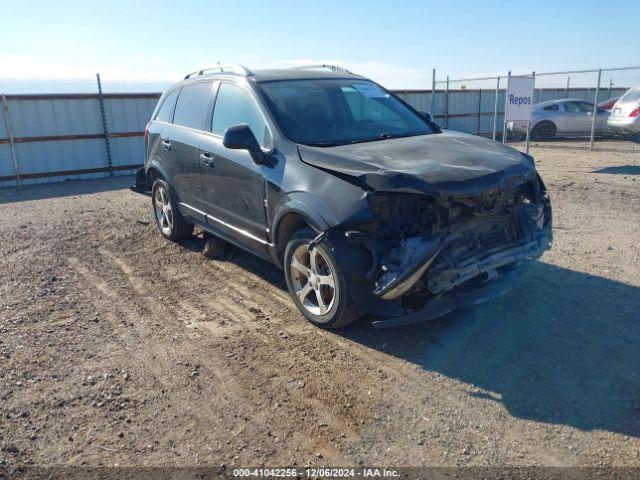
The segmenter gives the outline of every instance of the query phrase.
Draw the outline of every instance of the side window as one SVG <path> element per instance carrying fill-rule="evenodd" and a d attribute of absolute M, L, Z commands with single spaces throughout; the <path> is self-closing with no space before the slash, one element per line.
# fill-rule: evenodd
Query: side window
<path fill-rule="evenodd" d="M 155 120 L 171 123 L 176 99 L 180 90 L 179 89 L 175 89 L 166 96 L 155 118 Z"/>
<path fill-rule="evenodd" d="M 593 112 L 593 105 L 587 102 L 579 101 L 572 101 L 568 102 L 565 102 L 565 111 L 572 113 L 576 113 Z"/>
<path fill-rule="evenodd" d="M 559 108 L 558 104 L 554 103 L 554 104 L 549 105 L 543 108 L 543 110 L 548 111 L 558 111 L 559 109 Z"/>
<path fill-rule="evenodd" d="M 579 108 L 581 112 L 593 112 L 594 109 L 594 105 L 588 102 L 578 102 L 579 104 Z"/>
<path fill-rule="evenodd" d="M 214 110 L 211 131 L 216 134 L 223 135 L 226 130 L 231 126 L 242 124 L 248 124 L 259 143 L 264 146 L 268 137 L 268 131 L 264 120 L 253 100 L 246 95 L 239 87 L 228 83 L 222 83 L 217 94 Z"/>
<path fill-rule="evenodd" d="M 183 87 L 177 101 L 173 121 L 174 124 L 196 129 L 203 129 L 205 124 L 211 95 L 212 83 L 200 83 Z"/>

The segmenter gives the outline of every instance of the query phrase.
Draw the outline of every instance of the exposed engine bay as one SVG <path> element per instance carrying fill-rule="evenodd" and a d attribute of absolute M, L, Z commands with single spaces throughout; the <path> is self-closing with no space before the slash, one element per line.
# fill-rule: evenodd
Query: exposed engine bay
<path fill-rule="evenodd" d="M 429 303 L 464 292 L 472 292 L 510 273 L 519 271 L 528 260 L 536 259 L 551 245 L 551 209 L 545 187 L 538 174 L 508 176 L 498 185 L 473 193 L 446 192 L 433 196 L 417 193 L 390 193 L 370 191 L 367 196 L 375 221 L 343 228 L 348 244 L 361 244 L 369 254 L 368 266 L 364 275 L 370 282 L 369 288 L 373 296 L 399 307 L 396 313 L 405 314 L 425 309 Z M 378 303 L 373 303 L 356 292 L 355 297 L 362 297 L 358 303 L 373 307 L 368 313 L 374 316 L 387 310 Z M 444 314 L 452 307 L 424 313 L 431 318 Z"/>

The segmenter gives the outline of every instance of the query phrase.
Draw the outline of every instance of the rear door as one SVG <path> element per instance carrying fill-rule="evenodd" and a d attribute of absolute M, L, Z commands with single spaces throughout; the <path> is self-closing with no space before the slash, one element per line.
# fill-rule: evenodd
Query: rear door
<path fill-rule="evenodd" d="M 224 133 L 230 126 L 245 124 L 250 127 L 261 146 L 266 147 L 271 138 L 267 124 L 258 104 L 249 89 L 224 80 L 219 86 L 215 102 L 209 136 L 204 134 L 200 149 L 200 162 L 203 169 L 202 186 L 205 213 L 209 216 L 208 221 L 212 222 L 212 226 L 224 230 L 239 240 L 252 245 L 264 245 L 268 242 L 265 206 L 265 182 L 262 172 L 262 166 L 255 163 L 247 151 L 227 149 L 223 144 Z"/>
<path fill-rule="evenodd" d="M 170 152 L 169 180 L 177 195 L 180 203 L 185 204 L 192 209 L 201 210 L 203 205 L 201 187 L 199 178 L 200 172 L 199 147 L 202 133 L 206 127 L 211 102 L 212 80 L 184 86 L 179 94 L 175 108 L 171 129 L 163 132 L 161 141 L 162 147 Z"/>
<path fill-rule="evenodd" d="M 170 152 L 163 148 L 161 142 L 162 135 L 165 130 L 169 128 L 173 119 L 173 114 L 177 98 L 181 88 L 176 88 L 165 95 L 162 102 L 147 129 L 146 143 L 145 146 L 146 155 L 145 164 L 153 158 L 162 164 L 170 162 Z"/>

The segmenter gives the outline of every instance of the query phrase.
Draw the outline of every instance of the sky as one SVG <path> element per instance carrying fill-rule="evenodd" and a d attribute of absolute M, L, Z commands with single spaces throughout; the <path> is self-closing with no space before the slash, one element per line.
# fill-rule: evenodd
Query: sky
<path fill-rule="evenodd" d="M 440 79 L 506 74 L 507 69 L 517 73 L 581 69 L 640 64 L 640 42 L 637 38 L 640 1 L 544 0 L 427 1 L 285 0 L 188 1 L 106 0 L 33 1 L 3 0 L 0 18 L 0 91 L 39 88 L 46 90 L 92 81 L 97 71 L 110 89 L 119 84 L 130 90 L 168 86 L 193 70 L 221 63 L 240 63 L 252 68 L 280 68 L 311 63 L 334 63 L 374 79 L 389 88 L 429 88 L 433 67 Z"/>

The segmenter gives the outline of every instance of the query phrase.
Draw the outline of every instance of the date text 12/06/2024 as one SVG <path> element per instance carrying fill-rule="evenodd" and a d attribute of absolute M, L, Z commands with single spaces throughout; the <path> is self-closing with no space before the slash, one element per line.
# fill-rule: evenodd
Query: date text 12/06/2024
<path fill-rule="evenodd" d="M 308 467 L 303 469 L 289 468 L 239 468 L 233 469 L 233 477 L 261 478 L 278 478 L 295 477 L 316 478 L 392 478 L 399 477 L 400 473 L 396 469 L 378 468 L 312 468 Z"/>

